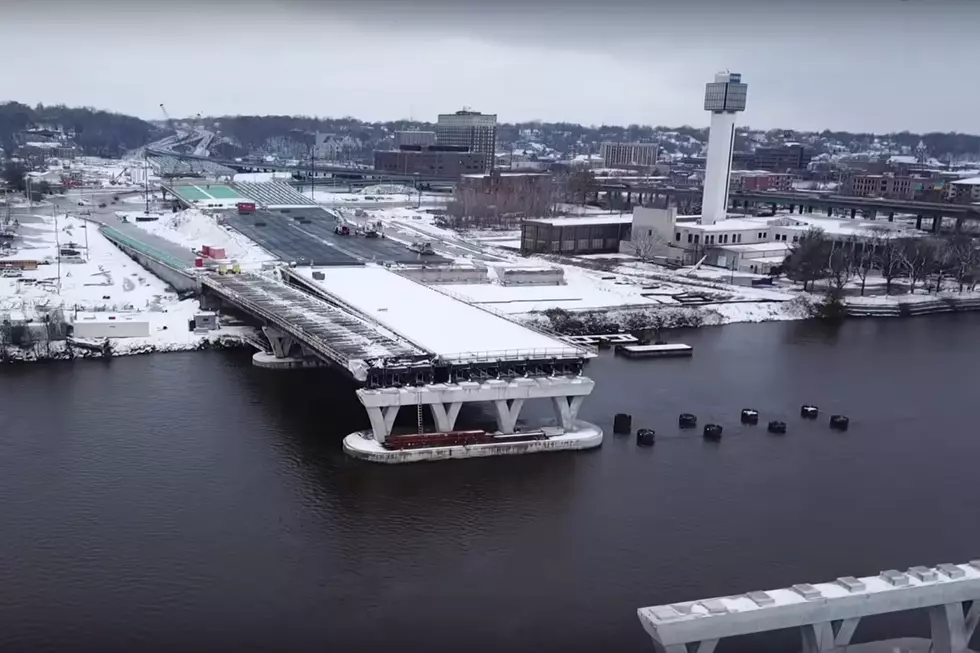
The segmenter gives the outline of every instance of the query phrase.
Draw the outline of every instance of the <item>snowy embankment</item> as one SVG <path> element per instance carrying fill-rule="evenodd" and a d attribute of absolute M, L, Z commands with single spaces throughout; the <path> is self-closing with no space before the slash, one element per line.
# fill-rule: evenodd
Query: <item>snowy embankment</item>
<path fill-rule="evenodd" d="M 197 300 L 180 300 L 172 289 L 118 249 L 99 232 L 96 225 L 74 217 L 43 215 L 22 215 L 17 218 L 16 234 L 10 250 L 5 250 L 0 260 L 41 262 L 37 269 L 19 271 L 17 276 L 0 276 L 0 316 L 11 324 L 42 332 L 47 320 L 70 323 L 81 315 L 99 315 L 106 319 L 123 318 L 147 323 L 148 336 L 110 339 L 113 354 L 190 350 L 225 345 L 236 336 L 233 328 L 199 335 L 190 330 L 189 322 L 199 310 Z M 71 348 L 63 341 L 33 337 L 29 346 L 8 346 L 5 360 L 31 360 L 96 355 L 82 347 Z"/>
<path fill-rule="evenodd" d="M 189 209 L 175 213 L 162 213 L 159 220 L 136 223 L 138 227 L 164 239 L 191 250 L 198 251 L 205 245 L 224 248 L 226 257 L 239 263 L 245 268 L 257 267 L 264 263 L 273 261 L 277 259 L 258 245 L 230 228 L 220 225 L 217 219 L 196 209 Z"/>

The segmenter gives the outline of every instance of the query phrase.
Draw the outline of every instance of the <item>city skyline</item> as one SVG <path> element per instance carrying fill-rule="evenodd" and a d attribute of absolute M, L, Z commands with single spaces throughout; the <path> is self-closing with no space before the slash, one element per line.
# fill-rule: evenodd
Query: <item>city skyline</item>
<path fill-rule="evenodd" d="M 57 15 L 22 2 L 7 2 L 8 46 L 25 54 L 28 63 L 5 70 L 4 100 L 90 106 L 158 120 L 161 101 L 173 116 L 275 114 L 339 117 L 348 115 L 368 121 L 409 119 L 435 123 L 436 115 L 464 107 L 497 115 L 501 123 L 533 121 L 621 125 L 707 126 L 701 105 L 704 80 L 722 69 L 738 70 L 753 80 L 753 102 L 739 122 L 746 127 L 885 132 L 978 132 L 971 108 L 978 90 L 955 79 L 959 63 L 977 59 L 980 47 L 967 33 L 980 17 L 980 6 L 961 0 L 869 0 L 858 7 L 836 0 L 820 4 L 769 0 L 723 4 L 718 1 L 586 4 L 522 3 L 429 2 L 407 6 L 384 2 L 283 2 L 274 7 L 215 1 L 200 9 L 181 1 L 166 7 L 129 7 L 113 2 L 57 7 Z"/>

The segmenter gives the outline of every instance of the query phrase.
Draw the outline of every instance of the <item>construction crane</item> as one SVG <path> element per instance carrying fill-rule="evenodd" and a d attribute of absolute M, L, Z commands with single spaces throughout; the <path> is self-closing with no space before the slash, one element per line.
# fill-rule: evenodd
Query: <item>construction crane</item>
<path fill-rule="evenodd" d="M 163 103 L 160 103 L 159 106 L 165 118 L 167 125 L 172 129 L 176 130 L 173 120 L 167 111 Z"/>

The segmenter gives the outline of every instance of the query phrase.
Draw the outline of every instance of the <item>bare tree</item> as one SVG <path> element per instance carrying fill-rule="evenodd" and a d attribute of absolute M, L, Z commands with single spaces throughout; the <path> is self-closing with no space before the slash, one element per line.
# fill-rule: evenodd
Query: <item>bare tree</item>
<path fill-rule="evenodd" d="M 855 248 L 853 242 L 839 242 L 835 241 L 830 244 L 830 250 L 827 260 L 827 275 L 831 282 L 833 290 L 837 296 L 842 295 L 844 287 L 854 274 L 855 264 Z"/>
<path fill-rule="evenodd" d="M 865 296 L 866 283 L 869 273 L 880 265 L 880 250 L 891 237 L 892 231 L 885 227 L 875 226 L 869 229 L 869 237 L 862 242 L 854 257 L 854 273 L 860 281 L 860 295 Z"/>
<path fill-rule="evenodd" d="M 634 233 L 630 241 L 630 247 L 634 256 L 645 262 L 662 252 L 669 246 L 669 240 L 661 233 L 654 229 L 649 229 L 644 233 L 638 234 Z"/>
<path fill-rule="evenodd" d="M 936 260 L 936 247 L 934 242 L 925 238 L 904 238 L 899 244 L 900 265 L 909 280 L 909 294 L 914 293 L 915 285 L 928 275 Z"/>
<path fill-rule="evenodd" d="M 957 254 L 954 239 L 939 239 L 933 241 L 934 253 L 934 259 L 931 268 L 936 276 L 935 293 L 940 292 L 944 276 L 954 270 Z"/>
<path fill-rule="evenodd" d="M 587 168 L 576 168 L 568 175 L 567 182 L 567 189 L 570 197 L 574 202 L 585 205 L 590 194 L 596 192 L 598 185 L 593 171 Z"/>
<path fill-rule="evenodd" d="M 877 248 L 875 265 L 886 283 L 886 295 L 890 294 L 893 281 L 903 272 L 902 242 L 898 239 L 892 238 L 883 241 Z"/>
<path fill-rule="evenodd" d="M 977 276 L 980 269 L 980 253 L 973 238 L 964 234 L 959 234 L 953 238 L 950 244 L 953 255 L 952 267 L 951 271 L 957 281 L 959 292 L 963 292 L 965 284 L 969 282 L 975 286 Z"/>

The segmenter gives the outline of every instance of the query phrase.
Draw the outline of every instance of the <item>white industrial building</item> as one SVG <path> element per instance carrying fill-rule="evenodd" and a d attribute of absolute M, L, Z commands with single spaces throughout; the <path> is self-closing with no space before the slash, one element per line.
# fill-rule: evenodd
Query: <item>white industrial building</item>
<path fill-rule="evenodd" d="M 791 248 L 802 240 L 811 229 L 820 229 L 831 239 L 857 241 L 879 236 L 884 229 L 896 235 L 905 235 L 908 229 L 895 223 L 848 220 L 785 213 L 767 217 L 739 216 L 704 225 L 701 216 L 678 216 L 675 207 L 663 208 L 636 207 L 633 213 L 631 240 L 621 243 L 620 252 L 634 254 L 638 243 L 654 243 L 652 255 L 682 264 L 693 264 L 704 258 L 704 263 L 742 272 L 765 274 L 782 263 Z"/>

